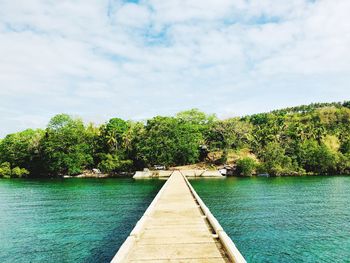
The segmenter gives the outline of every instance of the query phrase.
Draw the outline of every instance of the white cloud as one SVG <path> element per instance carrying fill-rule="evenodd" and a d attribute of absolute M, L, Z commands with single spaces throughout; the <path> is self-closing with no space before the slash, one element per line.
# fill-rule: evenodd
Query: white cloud
<path fill-rule="evenodd" d="M 211 20 L 220 19 L 228 15 L 230 11 L 235 5 L 235 1 L 225 0 L 208 1 L 198 0 L 185 0 L 181 1 L 175 0 L 169 0 L 165 1 L 159 0 L 150 0 L 148 4 L 151 6 L 155 13 L 155 20 L 159 23 L 164 24 L 168 24 L 198 20 Z"/>
<path fill-rule="evenodd" d="M 27 126 L 43 127 L 52 115 L 63 112 L 79 115 L 88 120 L 98 120 L 115 116 L 137 119 L 163 114 L 172 114 L 179 110 L 195 107 L 224 116 L 238 115 L 314 101 L 324 101 L 349 99 L 350 67 L 350 18 L 347 13 L 350 8 L 350 2 L 342 0 L 292 0 L 288 1 L 276 0 L 247 1 L 241 0 L 182 0 L 145 0 L 135 3 L 121 1 L 95 0 L 66 1 L 17 0 L 13 1 L 0 1 L 0 94 L 2 101 L 0 116 L 2 122 L 0 136 Z"/>
<path fill-rule="evenodd" d="M 115 14 L 112 14 L 115 16 L 115 20 L 116 26 L 121 27 L 125 26 L 136 27 L 143 27 L 147 26 L 150 21 L 150 11 L 144 6 L 139 5 L 134 3 L 127 3 L 117 10 Z"/>

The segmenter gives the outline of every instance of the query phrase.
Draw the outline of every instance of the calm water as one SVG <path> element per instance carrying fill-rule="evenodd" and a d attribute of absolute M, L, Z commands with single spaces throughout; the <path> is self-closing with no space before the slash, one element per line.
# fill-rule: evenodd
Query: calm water
<path fill-rule="evenodd" d="M 109 262 L 162 185 L 165 181 L 121 179 L 70 179 L 68 180 L 0 180 L 0 262 Z"/>
<path fill-rule="evenodd" d="M 350 262 L 350 177 L 288 177 L 286 178 L 246 178 L 206 179 L 190 180 L 193 186 L 233 240 L 248 262 Z"/>
<path fill-rule="evenodd" d="M 163 181 L 122 179 L 72 179 L 68 180 L 0 180 L 0 262 L 108 262 L 113 256 L 164 182 Z M 350 262 L 350 177 L 289 177 L 285 178 L 240 178 L 191 180 L 192 184 L 220 222 L 249 262 Z"/>

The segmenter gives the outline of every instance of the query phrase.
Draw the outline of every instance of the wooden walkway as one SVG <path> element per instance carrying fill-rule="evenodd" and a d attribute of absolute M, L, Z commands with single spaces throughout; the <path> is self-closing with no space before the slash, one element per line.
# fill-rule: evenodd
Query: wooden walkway
<path fill-rule="evenodd" d="M 227 251 L 227 247 L 223 243 L 208 219 L 200 204 L 193 193 L 193 189 L 189 184 L 187 180 L 179 171 L 175 171 L 169 178 L 124 243 L 112 261 L 113 263 L 124 262 L 234 262 L 245 262 L 243 258 L 235 247 L 234 253 L 238 252 L 239 256 L 232 257 L 233 252 Z M 225 233 L 227 239 L 232 243 Z"/>

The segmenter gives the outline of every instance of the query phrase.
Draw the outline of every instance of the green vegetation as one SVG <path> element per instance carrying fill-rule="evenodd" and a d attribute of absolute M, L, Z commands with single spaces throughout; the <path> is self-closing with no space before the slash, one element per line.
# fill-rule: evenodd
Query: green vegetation
<path fill-rule="evenodd" d="M 219 120 L 213 115 L 208 115 L 195 109 L 178 113 L 175 117 L 166 117 L 158 116 L 143 122 L 125 121 L 119 118 L 113 118 L 101 126 L 86 125 L 79 119 L 63 114 L 53 117 L 45 130 L 35 130 L 29 129 L 13 134 L 8 135 L 0 141 L 0 177 L 49 176 L 75 175 L 92 168 L 99 168 L 103 173 L 117 174 L 155 165 L 176 166 L 200 163 L 209 167 L 227 164 L 233 166 L 237 175 L 248 176 L 257 173 L 268 173 L 275 176 L 309 174 L 350 174 L 350 102 L 342 103 L 322 103 L 283 109 L 244 117 Z"/>
<path fill-rule="evenodd" d="M 29 173 L 26 169 L 17 167 L 11 168 L 11 166 L 9 162 L 5 162 L 0 164 L 0 178 L 20 178 L 24 176 L 27 176 Z"/>
<path fill-rule="evenodd" d="M 252 176 L 253 173 L 257 165 L 256 161 L 252 158 L 248 157 L 244 157 L 246 158 L 239 159 L 236 164 L 236 172 L 238 175 L 245 176 Z"/>

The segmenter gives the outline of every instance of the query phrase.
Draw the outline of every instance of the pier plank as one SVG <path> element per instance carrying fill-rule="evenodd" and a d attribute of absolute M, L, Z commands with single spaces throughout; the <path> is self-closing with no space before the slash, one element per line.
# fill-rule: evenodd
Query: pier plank
<path fill-rule="evenodd" d="M 127 244 L 128 247 L 122 260 L 118 257 L 112 260 L 113 263 L 124 262 L 191 262 L 195 263 L 227 262 L 231 262 L 225 253 L 220 243 L 213 235 L 213 231 L 208 223 L 185 180 L 182 174 L 178 171 L 174 171 L 167 182 L 153 206 L 149 210 L 143 221 L 143 225 L 137 235 L 132 237 L 136 240 Z"/>

